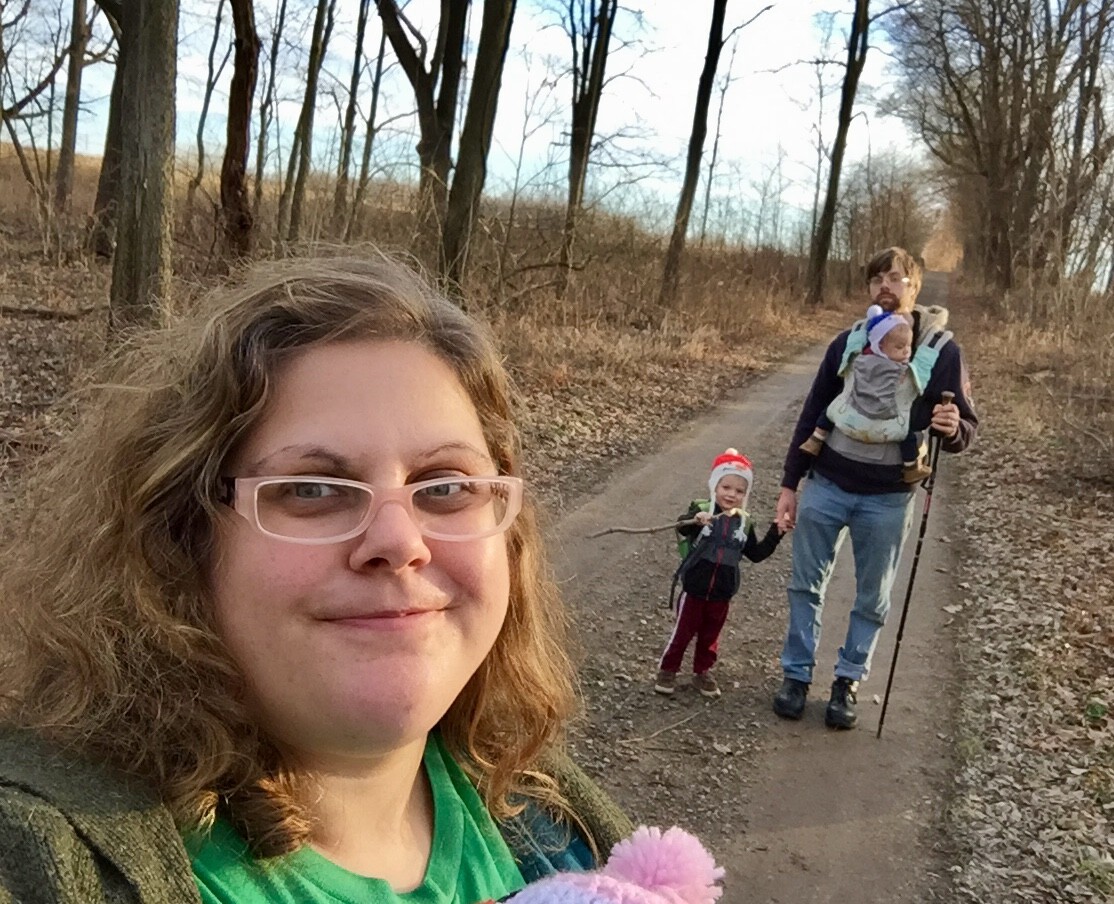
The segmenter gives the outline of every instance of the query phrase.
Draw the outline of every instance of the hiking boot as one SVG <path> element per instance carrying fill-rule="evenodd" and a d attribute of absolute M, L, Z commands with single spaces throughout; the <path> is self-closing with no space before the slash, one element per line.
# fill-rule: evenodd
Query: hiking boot
<path fill-rule="evenodd" d="M 815 456 L 819 455 L 824 444 L 824 440 L 813 433 L 806 441 L 799 446 L 800 450 L 808 454 Z"/>
<path fill-rule="evenodd" d="M 694 688 L 698 690 L 701 695 L 706 697 L 713 698 L 719 697 L 721 693 L 720 689 L 714 677 L 708 672 L 702 673 L 694 673 L 692 683 Z"/>
<path fill-rule="evenodd" d="M 839 677 L 833 682 L 830 699 L 825 714 L 825 723 L 829 728 L 844 729 L 850 729 L 856 726 L 857 720 L 855 705 L 857 701 L 857 682 L 845 677 Z"/>
<path fill-rule="evenodd" d="M 809 689 L 809 683 L 795 679 L 787 677 L 773 699 L 773 710 L 779 717 L 796 720 L 801 718 Z"/>
<path fill-rule="evenodd" d="M 910 484 L 919 483 L 926 479 L 932 474 L 932 469 L 923 457 L 914 462 L 904 463 L 903 468 L 903 481 Z"/>
<path fill-rule="evenodd" d="M 659 670 L 653 689 L 657 694 L 670 695 L 674 694 L 676 679 L 676 673 L 664 670 Z"/>

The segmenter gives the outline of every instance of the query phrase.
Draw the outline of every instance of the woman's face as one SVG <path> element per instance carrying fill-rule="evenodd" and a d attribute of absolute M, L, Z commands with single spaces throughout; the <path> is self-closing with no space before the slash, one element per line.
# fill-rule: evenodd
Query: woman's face
<path fill-rule="evenodd" d="M 218 630 L 246 678 L 263 726 L 281 743 L 306 756 L 355 757 L 383 754 L 419 740 L 436 725 L 494 645 L 508 608 L 509 568 L 504 535 L 458 542 L 424 538 L 403 505 L 386 503 L 380 508 L 365 533 L 337 544 L 301 545 L 266 536 L 230 509 L 217 528 L 218 558 L 212 574 Z M 409 342 L 362 340 L 327 345 L 302 352 L 280 369 L 268 410 L 226 468 L 227 476 L 306 475 L 348 478 L 388 489 L 443 475 L 496 475 L 474 406 L 451 368 L 425 348 Z"/>

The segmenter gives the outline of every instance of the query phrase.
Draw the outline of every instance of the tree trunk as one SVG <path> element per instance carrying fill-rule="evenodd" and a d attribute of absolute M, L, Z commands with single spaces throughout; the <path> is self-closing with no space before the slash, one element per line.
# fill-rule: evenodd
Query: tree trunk
<path fill-rule="evenodd" d="M 846 67 L 841 95 L 837 129 L 830 156 L 830 165 L 824 205 L 813 238 L 809 262 L 807 305 L 814 307 L 823 302 L 826 270 L 831 243 L 839 192 L 841 169 L 859 80 L 868 50 L 869 16 L 869 0 L 857 0 L 848 43 Z"/>
<path fill-rule="evenodd" d="M 600 0 L 587 34 L 581 34 L 577 27 L 574 2 L 569 4 L 569 35 L 573 49 L 573 98 L 571 116 L 569 174 L 566 212 L 560 256 L 560 273 L 556 295 L 563 297 L 567 289 L 573 263 L 573 250 L 577 223 L 583 204 L 583 196 L 598 111 L 605 79 L 606 65 L 613 25 L 618 8 L 617 0 Z"/>
<path fill-rule="evenodd" d="M 317 95 L 317 86 L 335 19 L 336 0 L 319 0 L 314 26 L 307 75 L 307 84 L 302 111 L 297 128 L 297 173 L 290 199 L 290 218 L 286 238 L 288 242 L 297 242 L 300 236 L 307 181 L 312 163 L 312 134 Z"/>
<path fill-rule="evenodd" d="M 348 97 L 342 129 L 332 216 L 332 234 L 339 235 L 344 231 L 347 216 L 348 204 L 347 198 L 356 122 L 357 98 L 364 58 L 363 45 L 370 6 L 370 0 L 359 0 L 356 35 Z"/>
<path fill-rule="evenodd" d="M 420 133 L 417 149 L 420 166 L 418 212 L 418 231 L 422 241 L 431 242 L 440 235 L 445 219 L 448 195 L 448 177 L 451 166 L 451 148 L 461 76 L 469 0 L 442 0 L 437 43 L 432 59 L 426 69 L 425 42 L 417 36 L 421 54 L 411 45 L 395 0 L 375 0 L 384 31 L 414 92 Z"/>
<path fill-rule="evenodd" d="M 216 64 L 216 55 L 219 43 L 225 0 L 218 0 L 213 35 L 207 59 L 207 77 L 196 132 L 196 148 L 197 154 L 196 169 L 187 186 L 187 198 L 186 207 L 188 215 L 192 218 L 195 195 L 204 178 L 205 158 L 204 132 L 212 97 L 216 84 L 228 60 L 231 48 L 226 53 L 218 68 Z"/>
<path fill-rule="evenodd" d="M 253 220 L 257 221 L 262 200 L 266 160 L 267 138 L 273 114 L 277 61 L 286 14 L 286 0 L 280 0 L 270 47 L 269 66 L 264 94 L 259 107 L 259 132 L 257 141 L 255 174 L 252 209 Z"/>
<path fill-rule="evenodd" d="M 249 203 L 246 181 L 246 170 L 250 146 L 250 125 L 257 72 L 260 44 L 254 21 L 253 0 L 231 0 L 235 36 L 233 73 L 230 87 L 225 152 L 221 171 L 220 190 L 224 230 L 229 251 L 233 257 L 242 258 L 251 255 L 254 235 L 254 217 Z"/>
<path fill-rule="evenodd" d="M 120 27 L 121 55 L 127 62 L 117 73 L 118 80 L 123 76 L 121 120 L 128 125 L 120 159 L 120 186 L 116 249 L 113 268 L 109 321 L 111 332 L 157 321 L 162 304 L 169 298 L 171 273 L 172 185 L 173 179 L 178 0 L 131 0 L 121 8 Z"/>
<path fill-rule="evenodd" d="M 730 85 L 735 55 L 737 48 L 737 41 L 733 47 L 727 71 L 723 79 L 719 95 L 717 109 L 716 127 L 713 144 L 707 171 L 699 241 L 699 247 L 704 248 L 715 172 L 722 133 L 722 120 L 725 104 L 726 95 Z"/>
<path fill-rule="evenodd" d="M 98 184 L 89 226 L 88 247 L 99 257 L 106 259 L 113 258 L 116 241 L 116 227 L 118 215 L 118 199 L 120 195 L 121 163 L 123 144 L 124 75 L 129 62 L 130 42 L 123 40 L 120 3 L 116 0 L 109 2 L 97 1 L 112 23 L 117 39 L 116 66 L 111 90 L 104 150 L 98 178 Z"/>
<path fill-rule="evenodd" d="M 72 7 L 71 41 L 69 56 L 61 135 L 55 181 L 54 209 L 56 214 L 61 215 L 69 211 L 72 194 L 77 132 L 84 58 L 89 32 L 85 19 L 86 13 L 86 0 L 73 0 Z"/>
<path fill-rule="evenodd" d="M 360 170 L 355 193 L 345 230 L 344 241 L 349 242 L 362 223 L 361 213 L 370 180 L 370 166 L 372 150 L 377 132 L 376 124 L 386 44 L 386 34 L 382 33 L 377 56 L 376 67 L 372 83 L 372 91 L 369 114 L 367 118 Z"/>
<path fill-rule="evenodd" d="M 486 162 L 491 143 L 501 81 L 515 9 L 515 0 L 484 0 L 483 17 L 467 111 L 462 131 L 457 165 L 452 185 L 442 237 L 441 274 L 457 285 L 461 285 L 466 267 L 470 239 L 486 176 Z"/>
<path fill-rule="evenodd" d="M 658 304 L 669 305 L 675 300 L 679 286 L 679 273 L 688 225 L 699 177 L 700 167 L 707 128 L 707 116 L 718 63 L 723 44 L 723 28 L 727 0 L 713 0 L 713 8 L 706 55 L 699 81 L 684 176 L 672 233 L 665 260 Z"/>

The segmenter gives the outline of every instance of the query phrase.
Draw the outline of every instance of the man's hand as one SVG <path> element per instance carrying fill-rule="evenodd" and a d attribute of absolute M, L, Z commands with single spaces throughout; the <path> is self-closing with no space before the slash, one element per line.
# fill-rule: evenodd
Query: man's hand
<path fill-rule="evenodd" d="M 931 426 L 933 430 L 946 439 L 951 439 L 959 433 L 960 413 L 958 407 L 952 402 L 944 404 L 938 404 L 932 409 Z"/>
<path fill-rule="evenodd" d="M 781 487 L 776 506 L 776 522 L 783 533 L 795 527 L 797 507 L 797 495 L 795 491 L 786 487 Z"/>

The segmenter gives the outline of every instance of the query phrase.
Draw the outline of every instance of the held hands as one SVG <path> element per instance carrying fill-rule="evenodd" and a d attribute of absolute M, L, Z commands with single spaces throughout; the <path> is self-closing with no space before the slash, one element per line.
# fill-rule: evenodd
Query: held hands
<path fill-rule="evenodd" d="M 797 495 L 795 491 L 786 487 L 782 487 L 777 500 L 775 522 L 779 528 L 779 533 L 783 535 L 795 527 L 797 507 Z"/>

